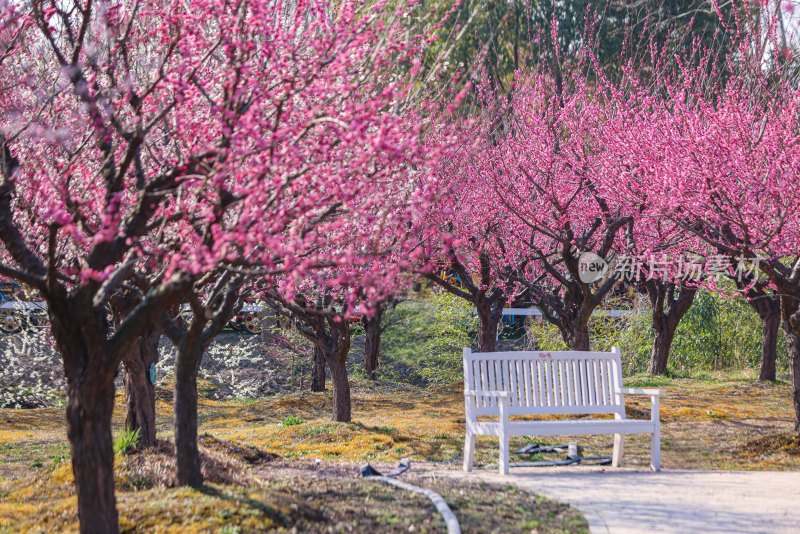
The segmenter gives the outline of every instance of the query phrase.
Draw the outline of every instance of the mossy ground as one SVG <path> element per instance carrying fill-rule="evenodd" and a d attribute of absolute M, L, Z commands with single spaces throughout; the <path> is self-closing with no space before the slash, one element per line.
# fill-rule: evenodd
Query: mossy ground
<path fill-rule="evenodd" d="M 201 433 L 208 435 L 203 448 L 211 482 L 202 491 L 170 488 L 170 451 L 137 459 L 137 454 L 117 458 L 118 494 L 121 525 L 128 531 L 251 531 L 296 528 L 300 531 L 398 531 L 437 532 L 444 527 L 426 499 L 355 478 L 358 462 L 370 461 L 382 468 L 405 456 L 411 459 L 422 484 L 440 490 L 470 531 L 577 531 L 586 525 L 572 509 L 506 488 L 491 488 L 481 485 L 461 486 L 427 477 L 430 468 L 457 468 L 461 460 L 464 416 L 460 383 L 438 390 L 390 387 L 363 382 L 354 386 L 353 423 L 330 423 L 330 393 L 291 394 L 252 401 L 218 401 L 202 398 L 200 404 Z M 710 376 L 705 379 L 630 379 L 629 385 L 660 387 L 668 392 L 662 403 L 662 463 L 665 468 L 714 469 L 800 469 L 800 449 L 793 434 L 789 387 L 786 383 L 758 384 L 749 377 Z M 62 408 L 28 410 L 0 410 L 0 532 L 70 530 L 78 525 Z M 546 440 L 551 443 L 576 439 L 588 454 L 611 454 L 611 436 L 561 437 Z M 626 442 L 626 464 L 646 467 L 649 453 L 648 438 L 633 436 Z M 159 438 L 171 439 L 169 391 L 159 390 Z M 479 439 L 476 462 L 488 465 L 496 461 L 497 440 Z M 630 417 L 648 417 L 649 399 L 629 397 L 628 412 Z M 115 433 L 122 428 L 121 410 L 116 410 Z M 518 439 L 511 446 L 522 446 L 526 440 Z M 290 416 L 294 425 L 281 424 Z"/>

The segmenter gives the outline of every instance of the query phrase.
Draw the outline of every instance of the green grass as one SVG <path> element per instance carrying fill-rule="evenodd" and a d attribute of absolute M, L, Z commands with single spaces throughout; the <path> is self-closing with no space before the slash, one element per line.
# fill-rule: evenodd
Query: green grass
<path fill-rule="evenodd" d="M 303 419 L 292 415 L 283 419 L 280 424 L 285 427 L 300 425 L 306 422 Z"/>
<path fill-rule="evenodd" d="M 126 454 L 136 449 L 139 443 L 141 435 L 139 428 L 134 431 L 126 427 L 121 431 L 119 435 L 115 440 L 113 446 L 115 456 L 116 455 Z"/>

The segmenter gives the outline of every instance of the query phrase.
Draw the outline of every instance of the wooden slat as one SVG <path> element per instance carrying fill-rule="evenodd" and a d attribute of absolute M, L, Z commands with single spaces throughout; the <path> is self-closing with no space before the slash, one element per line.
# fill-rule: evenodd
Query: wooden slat
<path fill-rule="evenodd" d="M 565 359 L 564 364 L 564 375 L 566 394 L 567 406 L 572 406 L 574 402 L 573 400 L 572 379 L 571 361 Z"/>
<path fill-rule="evenodd" d="M 561 375 L 561 360 L 553 360 L 551 363 L 553 378 L 555 385 L 555 391 L 557 399 L 557 406 L 565 406 L 564 395 L 563 396 L 564 390 L 563 391 L 564 386 L 563 381 Z"/>
<path fill-rule="evenodd" d="M 542 372 L 544 388 L 544 393 L 547 398 L 544 404 L 546 406 L 555 406 L 555 400 L 553 397 L 553 381 L 550 375 L 550 363 L 546 360 L 542 360 L 538 363 L 540 363 L 542 367 Z"/>
<path fill-rule="evenodd" d="M 593 399 L 594 395 L 593 384 L 592 377 L 589 370 L 589 364 L 590 360 L 586 359 L 582 359 L 581 361 L 583 385 L 584 385 L 585 401 L 585 406 L 590 406 L 594 405 Z"/>
<path fill-rule="evenodd" d="M 490 391 L 488 372 L 488 361 L 482 359 L 479 363 L 479 369 L 481 381 L 481 386 L 482 390 L 486 391 Z M 483 404 L 487 407 L 491 407 L 491 399 L 487 397 L 484 397 Z"/>
<path fill-rule="evenodd" d="M 602 394 L 602 382 L 598 362 L 599 361 L 595 360 L 591 362 L 591 371 L 593 375 L 593 380 L 595 391 L 595 405 L 603 405 Z"/>
<path fill-rule="evenodd" d="M 495 372 L 495 360 L 487 360 L 487 374 L 488 386 L 489 390 L 493 391 L 497 391 L 496 379 Z"/>
<path fill-rule="evenodd" d="M 558 397 L 558 406 L 565 406 L 566 404 L 564 400 L 564 386 L 563 379 L 561 375 L 561 360 L 554 360 L 552 363 L 553 375 L 555 382 L 557 386 L 555 390 Z"/>
<path fill-rule="evenodd" d="M 542 382 L 542 375 L 540 371 L 540 361 L 535 359 L 532 363 L 532 368 L 534 375 L 534 384 L 536 392 L 536 406 L 541 407 L 546 405 L 543 401 L 544 398 Z"/>
<path fill-rule="evenodd" d="M 525 406 L 529 407 L 533 406 L 532 397 L 532 390 L 530 382 L 531 378 L 530 368 L 529 367 L 528 362 L 523 360 L 519 362 L 522 370 L 522 375 L 523 385 L 525 393 Z"/>

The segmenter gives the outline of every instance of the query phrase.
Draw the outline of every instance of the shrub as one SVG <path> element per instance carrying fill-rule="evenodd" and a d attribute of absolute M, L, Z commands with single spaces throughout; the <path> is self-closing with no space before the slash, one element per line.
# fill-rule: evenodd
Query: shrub
<path fill-rule="evenodd" d="M 281 425 L 286 427 L 298 425 L 302 424 L 306 421 L 298 417 L 294 416 L 289 416 L 287 417 L 281 421 Z"/>
<path fill-rule="evenodd" d="M 133 451 L 137 448 L 140 441 L 140 429 L 132 430 L 130 428 L 126 427 L 116 439 L 113 446 L 114 454 L 117 455 L 122 455 L 127 454 Z"/>
<path fill-rule="evenodd" d="M 727 297 L 701 290 L 697 295 L 692 306 L 680 323 L 671 349 L 668 374 L 674 377 L 697 376 L 701 373 L 714 370 L 755 368 L 760 365 L 762 328 L 760 319 L 755 311 L 744 299 Z M 652 327 L 649 303 L 642 296 L 635 300 L 631 315 L 623 317 L 609 317 L 598 310 L 590 322 L 590 336 L 592 349 L 604 351 L 618 345 L 622 351 L 624 375 L 633 375 L 646 372 L 654 338 Z M 549 323 L 531 321 L 527 328 L 530 347 L 542 350 L 567 350 L 557 328 Z M 779 369 L 786 369 L 786 344 L 780 332 L 778 350 Z"/>
<path fill-rule="evenodd" d="M 386 319 L 388 326 L 382 338 L 380 377 L 424 386 L 434 384 L 446 384 L 462 379 L 462 352 L 464 347 L 470 346 L 477 332 L 477 318 L 473 308 L 469 302 L 445 292 L 433 292 L 429 297 L 402 302 L 387 314 Z"/>

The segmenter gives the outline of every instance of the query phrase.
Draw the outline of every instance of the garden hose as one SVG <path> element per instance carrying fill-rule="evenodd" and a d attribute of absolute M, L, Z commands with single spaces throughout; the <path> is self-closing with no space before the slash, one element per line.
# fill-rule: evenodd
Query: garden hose
<path fill-rule="evenodd" d="M 410 469 L 410 461 L 406 459 L 402 459 L 395 470 L 384 476 L 369 464 L 366 464 L 360 468 L 362 477 L 365 477 L 392 485 L 408 491 L 424 495 L 430 499 L 444 520 L 447 527 L 448 534 L 461 534 L 460 525 L 457 518 L 450 508 L 446 501 L 437 493 L 429 489 L 417 486 L 400 481 L 396 477 L 406 472 Z"/>

